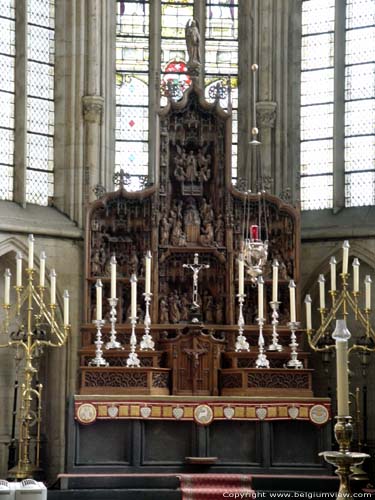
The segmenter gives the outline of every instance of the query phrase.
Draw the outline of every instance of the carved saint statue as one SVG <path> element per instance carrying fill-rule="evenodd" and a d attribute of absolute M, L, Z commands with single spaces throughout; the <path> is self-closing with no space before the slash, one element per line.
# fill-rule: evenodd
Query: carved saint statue
<path fill-rule="evenodd" d="M 162 324 L 168 324 L 169 322 L 169 308 L 165 298 L 161 298 L 160 300 L 159 311 L 159 322 Z"/>
<path fill-rule="evenodd" d="M 194 19 L 188 21 L 185 28 L 185 32 L 187 48 L 189 57 L 188 64 L 190 66 L 196 66 L 200 65 L 201 61 L 200 52 L 200 35 L 197 21 Z"/>
<path fill-rule="evenodd" d="M 169 243 L 170 231 L 171 225 L 166 216 L 164 215 L 161 220 L 160 225 L 160 244 L 163 245 L 168 245 Z"/>

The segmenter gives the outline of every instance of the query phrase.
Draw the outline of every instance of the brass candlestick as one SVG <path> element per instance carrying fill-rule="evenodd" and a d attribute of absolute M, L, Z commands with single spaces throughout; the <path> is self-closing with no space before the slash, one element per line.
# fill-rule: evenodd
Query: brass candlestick
<path fill-rule="evenodd" d="M 324 457 L 327 462 L 337 467 L 335 473 L 339 476 L 340 484 L 338 494 L 338 498 L 343 498 L 352 500 L 353 496 L 350 487 L 350 476 L 354 467 L 361 465 L 365 459 L 369 457 L 368 454 L 357 452 L 350 452 L 350 444 L 352 437 L 353 430 L 351 421 L 352 420 L 351 416 L 336 416 L 336 423 L 334 428 L 335 438 L 339 446 L 339 451 L 329 451 L 321 452 L 319 455 Z"/>
<path fill-rule="evenodd" d="M 0 348 L 13 347 L 24 351 L 23 381 L 20 394 L 21 400 L 18 413 L 19 427 L 18 464 L 7 473 L 10 478 L 23 479 L 36 475 L 40 470 L 40 445 L 42 409 L 42 384 L 34 385 L 34 378 L 38 372 L 39 367 L 35 362 L 44 347 L 61 347 L 66 343 L 70 329 L 70 324 L 59 324 L 56 318 L 56 304 L 47 305 L 44 299 L 45 287 L 34 285 L 34 268 L 26 269 L 27 277 L 27 286 L 15 286 L 16 294 L 16 302 L 14 306 L 4 305 L 5 315 L 4 329 L 1 333 L 9 336 L 8 342 L 1 344 Z M 31 459 L 31 453 L 32 427 L 36 425 L 35 451 Z M 14 321 L 20 325 L 18 332 L 9 335 L 9 325 Z M 32 402 L 36 400 L 36 413 L 33 409 Z"/>

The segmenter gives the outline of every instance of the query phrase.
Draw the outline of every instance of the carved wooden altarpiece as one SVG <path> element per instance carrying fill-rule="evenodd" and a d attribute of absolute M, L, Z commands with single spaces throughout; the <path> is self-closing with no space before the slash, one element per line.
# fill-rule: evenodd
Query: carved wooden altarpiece
<path fill-rule="evenodd" d="M 284 369 L 284 365 L 290 357 L 290 333 L 287 327 L 289 306 L 288 282 L 292 278 L 299 285 L 300 221 L 298 211 L 275 196 L 264 194 L 269 229 L 269 257 L 265 272 L 265 334 L 266 346 L 270 343 L 271 323 L 269 303 L 271 299 L 271 263 L 276 257 L 280 263 L 279 282 L 280 313 L 278 330 L 283 348 L 282 353 L 270 353 L 272 371 L 255 369 L 258 336 L 257 315 L 257 291 L 250 280 L 245 281 L 246 300 L 244 305 L 245 333 L 251 347 L 251 353 L 235 353 L 234 346 L 238 331 L 237 276 L 236 261 L 243 236 L 244 204 L 247 195 L 231 184 L 231 116 L 220 108 L 218 102 L 208 103 L 194 78 L 193 83 L 179 102 L 171 101 L 158 114 L 156 125 L 160 133 L 158 161 L 155 184 L 140 192 L 130 193 L 121 182 L 118 190 L 104 195 L 89 207 L 87 218 L 86 242 L 85 323 L 82 327 L 81 372 L 81 393 L 152 394 L 250 395 L 262 393 L 280 395 L 292 388 L 293 395 L 311 395 L 311 376 L 307 368 L 307 354 L 299 353 L 305 365 L 303 370 Z M 87 363 L 94 355 L 95 282 L 99 277 L 104 285 L 104 297 L 109 298 L 110 276 L 110 259 L 114 253 L 117 259 L 118 280 L 117 337 L 125 349 L 104 351 L 109 368 L 90 368 Z M 143 334 L 144 302 L 144 255 L 148 249 L 152 254 L 152 276 L 151 333 L 156 344 L 156 352 L 137 351 L 141 360 L 141 368 L 134 369 L 125 367 L 129 349 L 130 274 L 138 275 L 138 324 L 136 330 L 138 346 Z M 192 301 L 192 273 L 182 265 L 191 262 L 197 252 L 200 262 L 210 266 L 199 273 L 199 300 L 203 323 L 197 326 L 190 323 L 190 308 Z M 109 307 L 103 298 L 103 313 L 107 323 L 103 330 L 105 343 L 109 335 Z M 256 197 L 251 197 L 250 224 L 256 223 L 258 213 Z M 301 307 L 297 298 L 297 317 Z"/>

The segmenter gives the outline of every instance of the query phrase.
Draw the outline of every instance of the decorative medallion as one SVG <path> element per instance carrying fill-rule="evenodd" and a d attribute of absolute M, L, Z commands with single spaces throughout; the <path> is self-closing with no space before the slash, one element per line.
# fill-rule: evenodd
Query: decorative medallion
<path fill-rule="evenodd" d="M 108 416 L 112 418 L 116 418 L 119 412 L 119 408 L 116 406 L 109 406 L 107 409 Z"/>
<path fill-rule="evenodd" d="M 312 407 L 311 408 L 309 413 L 310 419 L 312 422 L 318 425 L 322 425 L 326 423 L 329 419 L 329 412 L 327 408 L 323 405 L 319 404 L 317 404 Z"/>
<path fill-rule="evenodd" d="M 261 420 L 264 420 L 267 416 L 267 408 L 266 408 L 261 407 L 256 409 L 256 413 L 257 417 Z"/>
<path fill-rule="evenodd" d="M 150 417 L 151 413 L 151 408 L 147 406 L 140 408 L 140 413 L 143 418 L 147 418 Z"/>
<path fill-rule="evenodd" d="M 294 406 L 288 408 L 288 413 L 290 417 L 290 418 L 295 419 L 299 416 L 299 408 Z"/>
<path fill-rule="evenodd" d="M 224 415 L 227 419 L 232 419 L 234 415 L 235 411 L 234 408 L 230 407 L 225 407 L 223 411 Z"/>
<path fill-rule="evenodd" d="M 208 425 L 212 422 L 213 418 L 213 413 L 212 409 L 208 405 L 204 404 L 197 406 L 194 411 L 194 419 L 198 424 L 203 425 Z"/>
<path fill-rule="evenodd" d="M 173 416 L 177 419 L 181 419 L 183 417 L 184 413 L 184 409 L 180 407 L 176 407 L 172 409 Z"/>
<path fill-rule="evenodd" d="M 97 411 L 95 406 L 90 403 L 84 403 L 78 407 L 77 414 L 77 418 L 80 423 L 85 424 L 90 424 L 96 420 L 97 415 Z"/>

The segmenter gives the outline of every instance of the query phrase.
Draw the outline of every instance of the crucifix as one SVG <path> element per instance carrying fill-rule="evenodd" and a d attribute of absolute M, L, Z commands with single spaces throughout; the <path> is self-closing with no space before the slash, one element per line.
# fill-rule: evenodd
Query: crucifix
<path fill-rule="evenodd" d="M 183 268 L 186 268 L 193 271 L 193 292 L 192 297 L 191 316 L 191 320 L 194 324 L 200 321 L 199 312 L 200 307 L 198 301 L 198 278 L 199 272 L 203 269 L 207 269 L 210 267 L 209 264 L 205 264 L 199 263 L 199 257 L 198 253 L 194 253 L 194 259 L 193 264 L 183 264 Z"/>

